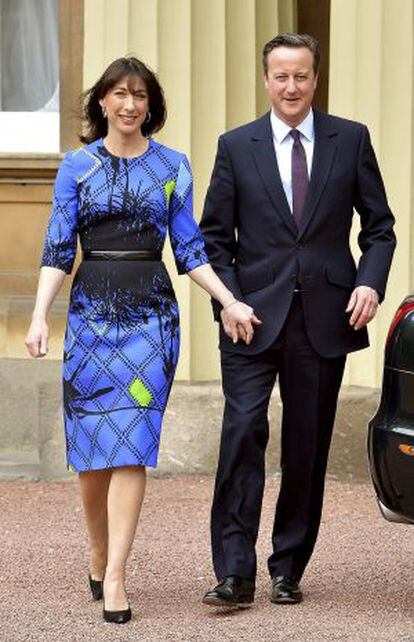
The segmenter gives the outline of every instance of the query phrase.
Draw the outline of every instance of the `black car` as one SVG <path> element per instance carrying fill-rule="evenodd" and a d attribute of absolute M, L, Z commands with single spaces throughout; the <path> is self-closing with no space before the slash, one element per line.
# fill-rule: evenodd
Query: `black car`
<path fill-rule="evenodd" d="M 414 296 L 409 296 L 402 303 L 398 309 L 391 324 L 386 343 L 384 370 L 381 401 L 377 413 L 369 423 L 368 450 L 372 477 L 381 511 L 385 518 L 391 521 L 407 523 L 414 523 Z"/>

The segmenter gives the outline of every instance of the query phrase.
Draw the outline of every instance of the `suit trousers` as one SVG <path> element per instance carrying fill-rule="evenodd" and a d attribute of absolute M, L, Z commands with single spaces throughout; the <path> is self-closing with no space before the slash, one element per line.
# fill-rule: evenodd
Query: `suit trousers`
<path fill-rule="evenodd" d="M 281 436 L 281 484 L 275 514 L 272 538 L 273 551 L 267 562 L 271 576 L 286 575 L 296 580 L 300 579 L 314 548 L 321 518 L 326 468 L 339 391 L 344 369 L 346 356 L 330 359 L 322 357 L 312 348 L 307 335 L 303 314 L 301 293 L 296 293 L 281 333 L 270 347 L 259 354 L 251 355 L 222 352 L 221 359 L 223 388 L 225 403 L 219 459 L 211 517 L 211 532 L 214 570 L 218 579 L 231 575 L 254 580 L 257 568 L 255 547 L 259 526 L 265 478 L 265 453 L 269 435 L 268 406 L 277 375 L 283 408 Z"/>

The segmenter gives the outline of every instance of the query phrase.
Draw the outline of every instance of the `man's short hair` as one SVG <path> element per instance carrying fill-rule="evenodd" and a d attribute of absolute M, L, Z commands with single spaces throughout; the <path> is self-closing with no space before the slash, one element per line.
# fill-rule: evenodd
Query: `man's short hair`
<path fill-rule="evenodd" d="M 266 43 L 263 49 L 263 69 L 266 76 L 268 72 L 268 54 L 274 49 L 280 47 L 289 47 L 296 48 L 305 47 L 313 54 L 313 67 L 315 76 L 318 74 L 320 65 L 320 53 L 318 40 L 312 36 L 307 34 L 291 33 L 282 33 Z"/>

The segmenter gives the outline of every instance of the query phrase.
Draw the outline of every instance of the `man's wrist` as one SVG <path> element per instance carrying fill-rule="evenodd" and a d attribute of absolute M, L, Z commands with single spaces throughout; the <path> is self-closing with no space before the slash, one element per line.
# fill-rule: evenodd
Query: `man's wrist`
<path fill-rule="evenodd" d="M 370 285 L 364 284 L 365 283 L 361 283 L 357 285 L 356 284 L 355 289 L 356 289 L 360 287 L 364 287 L 368 288 L 374 292 L 376 294 L 379 299 L 380 297 L 380 295 L 377 289 Z"/>

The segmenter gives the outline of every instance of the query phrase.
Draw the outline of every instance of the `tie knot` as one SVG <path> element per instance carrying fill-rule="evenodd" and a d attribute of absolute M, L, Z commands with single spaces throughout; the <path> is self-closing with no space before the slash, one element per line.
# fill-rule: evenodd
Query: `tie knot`
<path fill-rule="evenodd" d="M 290 134 L 296 143 L 297 142 L 300 140 L 300 132 L 296 129 L 292 129 L 290 132 Z"/>

